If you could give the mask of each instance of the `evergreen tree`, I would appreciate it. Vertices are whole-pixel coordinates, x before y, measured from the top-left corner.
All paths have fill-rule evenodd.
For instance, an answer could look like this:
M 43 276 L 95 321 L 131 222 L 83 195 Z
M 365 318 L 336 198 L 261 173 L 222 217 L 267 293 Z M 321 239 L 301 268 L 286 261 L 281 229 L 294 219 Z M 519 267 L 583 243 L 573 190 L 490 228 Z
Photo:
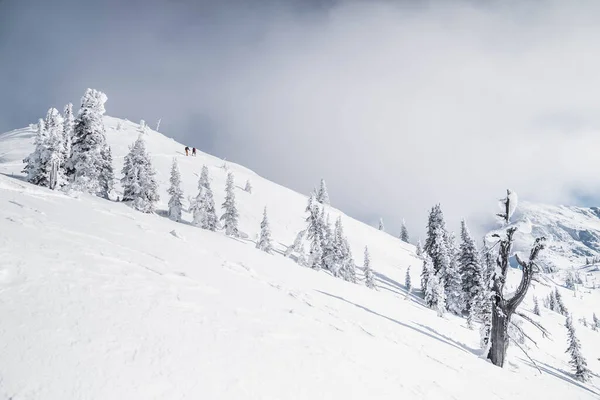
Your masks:
M 576 336 L 576 332 L 572 322 L 572 316 L 568 315 L 566 319 L 565 325 L 568 331 L 568 347 L 566 352 L 570 354 L 571 359 L 569 362 L 573 369 L 576 379 L 585 382 L 589 380 L 591 376 L 591 371 L 587 367 L 587 363 L 581 352 L 581 344 Z
M 382 217 L 381 219 L 380 217 L 378 228 L 378 230 L 383 231 L 385 231 L 385 227 L 383 221 Z
M 600 318 L 599 320 L 594 312 L 593 315 L 593 324 L 596 328 L 600 328 Z
M 557 304 L 555 291 L 551 291 L 547 299 L 548 308 L 553 311 L 558 312 L 558 308 Z
M 373 271 L 370 264 L 370 256 L 368 250 L 368 249 L 365 245 L 364 256 L 364 268 L 365 284 L 368 288 L 372 289 L 376 289 L 375 278 Z
M 535 295 L 533 298 L 534 305 L 533 312 L 536 315 L 540 316 L 541 314 L 539 306 L 538 298 Z
M 33 153 L 27 157 L 24 161 L 26 165 L 24 170 L 27 174 L 27 181 L 34 184 L 54 189 L 65 184 L 64 166 L 65 162 L 64 154 L 63 131 L 63 120 L 59 112 L 54 108 L 50 108 L 45 119 L 38 124 L 38 132 L 34 141 L 35 148 Z
M 37 132 L 34 141 L 34 151 L 23 160 L 25 166 L 23 172 L 26 173 L 26 181 L 33 184 L 38 185 L 42 184 L 44 182 L 45 178 L 43 171 L 42 156 L 45 150 L 46 142 L 46 137 L 47 135 L 44 120 L 40 118 L 37 125 Z
M 565 316 L 569 315 L 568 314 L 568 311 L 562 300 L 562 296 L 559 291 L 557 287 L 555 287 L 555 296 L 554 294 L 555 300 L 556 309 L 555 311 Z
M 204 164 L 201 170 L 201 174 L 198 183 L 198 189 L 206 188 L 210 188 L 210 180 L 208 168 Z
M 471 235 L 464 219 L 461 222 L 461 240 L 459 258 L 458 257 L 460 273 L 462 278 L 462 287 L 466 309 L 467 312 L 470 312 L 470 307 L 481 288 L 482 280 L 480 275 L 482 270 L 480 263 L 480 257 L 474 241 Z
M 75 121 L 72 145 L 70 157 L 67 163 L 67 174 L 72 183 L 74 189 L 94 194 L 103 194 L 100 185 L 100 177 L 102 169 L 106 167 L 106 160 L 102 158 L 102 151 L 106 145 L 105 130 L 102 117 L 105 111 L 104 104 L 107 99 L 105 94 L 97 90 L 87 89 L 81 100 L 81 106 Z
M 498 252 L 494 249 L 489 247 L 484 237 L 483 239 L 483 244 L 481 254 L 482 275 L 486 281 L 491 285 L 491 282 L 495 268 L 496 264 L 495 260 Z
M 300 252 L 300 250 L 303 246 L 302 242 L 303 242 L 304 237 L 305 233 L 305 230 L 301 230 L 303 231 L 298 232 L 292 245 L 288 246 L 284 254 L 285 257 L 289 257 L 295 252 Z
M 456 248 L 456 241 L 453 233 L 449 233 L 446 239 L 446 247 L 448 251 L 448 264 L 444 274 L 440 270 L 440 277 L 444 282 L 446 305 L 448 311 L 460 316 L 465 307 L 464 302 L 462 279 L 458 262 L 458 251 Z
M 300 244 L 299 251 L 298 249 L 298 254 L 297 263 L 302 266 L 306 266 L 305 267 L 309 266 L 308 263 L 307 257 L 305 251 L 304 244 Z
M 346 237 L 344 237 L 343 240 L 344 251 L 345 255 L 343 267 L 343 279 L 349 282 L 353 283 L 357 283 L 356 272 L 356 267 L 350 248 L 349 244 Z
M 244 190 L 249 193 L 252 193 L 252 186 L 250 181 L 249 178 L 246 182 Z
M 438 316 L 442 316 L 446 310 L 445 297 L 444 283 L 440 276 L 440 272 L 435 272 L 435 268 L 429 255 L 425 255 L 424 262 L 424 268 L 427 272 L 428 277 L 425 292 L 425 301 L 427 306 L 437 311 Z
M 427 228 L 427 236 L 424 248 L 423 250 L 429 255 L 433 264 L 434 270 L 437 273 L 441 271 L 441 277 L 445 276 L 448 266 L 450 262 L 447 245 L 449 235 L 446 229 L 446 227 L 441 206 L 438 204 L 432 208 L 429 217 Z
M 261 228 L 259 240 L 257 241 L 256 248 L 268 253 L 271 254 L 273 249 L 271 237 L 271 233 L 267 216 L 267 210 L 266 205 L 263 212 L 263 218 L 260 226 Z
M 402 223 L 400 237 L 401 240 L 407 243 L 411 242 L 410 241 L 409 238 L 409 234 L 407 229 L 405 221 L 403 219 Z
M 575 288 L 575 279 L 573 274 L 571 271 L 567 271 L 565 279 L 565 287 L 569 289 L 574 290 Z
M 418 239 L 416 247 L 416 253 L 417 257 L 421 258 L 423 254 L 423 248 L 420 239 Z
M 326 184 L 324 179 L 321 179 L 319 190 L 318 190 L 316 199 L 319 203 L 329 205 L 330 201 Z
M 412 289 L 410 271 L 410 265 L 407 269 L 405 276 L 405 286 L 407 291 L 409 291 Z
M 310 195 L 306 209 L 309 214 L 306 220 L 308 224 L 306 231 L 307 233 L 307 239 L 311 241 L 310 250 L 310 266 L 314 269 L 321 269 L 323 261 L 323 251 L 322 246 L 324 239 L 324 233 L 319 205 L 314 195 Z
M 198 184 L 199 193 L 190 205 L 190 211 L 193 215 L 193 223 L 196 225 L 208 230 L 215 231 L 218 223 L 213 194 L 210 183 L 210 178 L 207 166 L 203 166 L 200 178 Z
M 325 217 L 324 210 L 324 206 L 321 210 L 319 219 L 322 227 L 322 238 L 321 247 L 323 252 L 322 255 L 322 267 L 336 275 L 336 271 L 337 267 L 335 264 L 335 240 L 334 233 L 331 227 L 329 216 Z
M 105 199 L 109 199 L 110 193 L 112 192 L 114 185 L 114 174 L 112 162 L 112 155 L 111 148 L 105 143 L 101 151 L 100 157 L 101 161 L 100 169 L 99 182 L 99 186 L 100 190 L 98 194 Z
M 226 195 L 224 203 L 222 205 L 224 212 L 220 219 L 222 221 L 224 221 L 224 226 L 227 236 L 239 237 L 238 225 L 238 221 L 239 215 L 236 207 L 235 200 L 235 195 L 234 176 L 232 172 L 229 172 L 227 177 L 226 186 Z
M 123 202 L 129 202 L 136 209 L 142 212 L 149 213 L 154 212 L 155 203 L 159 200 L 158 187 L 155 177 L 155 171 L 152 165 L 151 160 L 146 150 L 144 141 L 141 134 L 131 147 L 129 152 L 125 157 L 122 171 L 123 177 L 121 181 L 124 190 L 123 197 Z
M 168 204 L 169 210 L 169 218 L 175 221 L 180 222 L 182 215 L 182 209 L 183 191 L 181 187 L 181 177 L 176 158 L 173 158 L 171 173 L 170 178 L 170 186 L 168 190 L 170 197 Z
M 423 253 L 423 262 L 421 274 L 421 289 L 424 297 L 426 295 L 426 291 L 428 284 L 429 277 L 430 271 L 430 266 L 431 265 L 427 264 L 431 262 L 431 260 L 427 253 Z
M 349 282 L 356 283 L 355 265 L 349 245 L 344 234 L 341 217 L 339 217 L 336 221 L 333 233 L 333 255 L 332 262 L 333 268 L 332 272 L 335 277 L 340 277 Z
M 321 269 L 322 261 L 322 253 L 321 242 L 317 236 L 312 238 L 310 246 L 309 265 L 312 269 L 319 270 Z
M 70 157 L 71 153 L 71 149 L 74 132 L 75 121 L 73 111 L 73 107 L 72 103 L 68 103 L 64 109 L 63 115 L 64 119 L 63 132 L 64 155 L 65 163 Z

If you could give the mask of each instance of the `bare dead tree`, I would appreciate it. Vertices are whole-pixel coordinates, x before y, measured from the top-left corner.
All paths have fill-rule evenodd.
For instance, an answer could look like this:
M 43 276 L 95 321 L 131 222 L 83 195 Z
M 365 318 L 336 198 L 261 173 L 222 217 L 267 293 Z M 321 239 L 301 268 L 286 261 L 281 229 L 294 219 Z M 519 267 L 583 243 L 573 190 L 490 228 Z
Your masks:
M 535 261 L 545 244 L 545 237 L 537 238 L 531 251 L 528 261 L 523 261 L 517 256 L 517 261 L 522 269 L 522 278 L 517 290 L 511 298 L 505 298 L 504 290 L 514 238 L 517 227 L 510 225 L 510 219 L 516 207 L 516 194 L 507 189 L 507 197 L 503 200 L 504 212 L 497 214 L 502 219 L 505 226 L 504 238 L 497 234 L 492 235 L 499 238 L 499 252 L 493 277 L 492 286 L 492 320 L 490 336 L 491 345 L 487 357 L 495 366 L 503 367 L 510 338 L 508 332 L 510 321 L 517 308 L 524 298 L 531 283 L 533 275 L 536 269 Z

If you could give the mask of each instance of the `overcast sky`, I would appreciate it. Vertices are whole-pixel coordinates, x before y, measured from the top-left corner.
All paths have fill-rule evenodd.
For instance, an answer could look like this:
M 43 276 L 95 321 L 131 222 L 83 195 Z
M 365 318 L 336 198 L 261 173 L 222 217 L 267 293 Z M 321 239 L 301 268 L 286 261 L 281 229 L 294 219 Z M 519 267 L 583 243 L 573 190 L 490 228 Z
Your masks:
M 510 186 L 525 200 L 590 205 L 600 195 L 600 50 L 600 1 L 397 1 L 273 0 L 267 1 L 127 0 L 82 1 L 78 0 L 0 0 L 0 132 L 34 123 L 51 105 L 61 109 L 68 100 L 77 103 L 88 86 L 108 93 L 107 114 L 136 121 L 143 118 L 151 124 L 162 117 L 161 131 L 189 145 L 247 166 L 263 176 L 306 194 L 325 177 L 333 204 L 347 213 L 374 224 L 382 215 L 390 233 L 397 233 L 403 217 L 413 233 L 423 233 L 428 208 L 440 201 L 453 230 L 463 215 L 480 227 L 497 211 L 495 202 Z

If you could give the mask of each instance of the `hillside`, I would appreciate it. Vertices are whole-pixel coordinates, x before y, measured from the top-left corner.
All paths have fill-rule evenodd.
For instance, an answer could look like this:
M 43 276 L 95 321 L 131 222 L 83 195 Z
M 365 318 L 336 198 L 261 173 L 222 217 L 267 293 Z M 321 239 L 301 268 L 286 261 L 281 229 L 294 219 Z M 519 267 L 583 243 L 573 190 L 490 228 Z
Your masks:
M 531 231 L 517 235 L 517 247 L 524 248 L 532 241 L 534 237 L 545 236 L 549 241 L 548 248 L 541 257 L 542 262 L 554 269 L 564 269 L 577 268 L 585 265 L 587 259 L 591 260 L 595 258 L 600 259 L 600 210 L 596 207 L 554 206 L 550 205 L 522 202 L 519 207 L 519 217 L 527 219 L 531 224 Z
M 407 267 L 411 265 L 412 281 L 418 285 L 421 266 L 412 246 L 329 208 L 332 219 L 341 214 L 356 262 L 361 265 L 363 247 L 368 244 L 379 288 L 378 292 L 300 266 L 278 254 L 269 255 L 256 250 L 253 245 L 265 204 L 268 208 L 278 252 L 283 250 L 304 226 L 306 197 L 264 179 L 245 168 L 228 162 L 227 169 L 235 173 L 241 229 L 248 239 L 234 239 L 160 216 L 141 214 L 123 204 L 76 193 L 69 195 L 26 184 L 21 178 L 22 160 L 32 149 L 33 130 L 21 129 L 0 136 L 0 395 L 0 399 L 167 399 L 200 398 L 241 399 L 390 398 L 424 399 L 473 398 L 510 399 L 597 399 L 600 380 L 597 376 L 587 385 L 570 378 L 563 317 L 544 308 L 540 320 L 553 335 L 547 340 L 526 324 L 525 331 L 539 344 L 527 350 L 542 371 L 542 375 L 515 346 L 510 347 L 508 366 L 501 370 L 479 357 L 479 332 L 466 328 L 464 319 L 449 315 L 439 318 L 415 296 L 407 297 L 403 283 Z M 186 195 L 195 195 L 200 167 L 209 166 L 216 203 L 222 204 L 226 172 L 222 160 L 200 152 L 196 158 L 183 155 L 184 145 L 151 130 L 144 135 L 161 183 L 159 210 L 166 209 L 168 175 L 173 157 L 178 157 Z M 140 125 L 106 116 L 107 137 L 115 160 L 115 171 L 120 171 L 128 147 L 140 134 Z M 577 319 L 600 311 L 598 290 L 574 292 L 561 288 L 565 303 Z M 599 372 L 598 333 L 577 323 L 578 334 L 592 371 Z M 542 299 L 553 285 L 537 282 L 521 308 L 530 311 L 533 293 Z M 251 195 L 240 189 L 249 178 L 254 189 Z M 513 271 L 510 288 L 519 274 Z

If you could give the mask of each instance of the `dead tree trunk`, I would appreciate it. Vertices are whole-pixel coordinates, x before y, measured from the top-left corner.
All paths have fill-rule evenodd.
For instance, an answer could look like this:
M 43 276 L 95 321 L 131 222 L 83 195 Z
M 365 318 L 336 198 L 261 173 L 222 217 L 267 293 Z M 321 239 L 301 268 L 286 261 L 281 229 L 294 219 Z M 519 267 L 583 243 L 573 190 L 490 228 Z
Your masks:
M 544 237 L 536 239 L 527 262 L 523 261 L 517 256 L 517 260 L 522 269 L 522 276 L 521 281 L 514 295 L 509 299 L 505 299 L 503 293 L 509 266 L 509 262 L 515 233 L 517 228 L 513 226 L 506 228 L 504 239 L 497 235 L 493 236 L 500 238 L 498 257 L 496 261 L 497 266 L 493 276 L 492 289 L 492 320 L 490 336 L 491 344 L 487 357 L 496 366 L 503 367 L 509 342 L 508 329 L 512 315 L 524 298 L 530 285 L 535 270 L 535 260 L 540 252 L 544 247 Z M 505 212 L 497 215 L 502 218 L 505 224 L 509 225 L 511 215 L 514 210 L 514 205 L 510 203 L 517 200 L 514 194 L 508 189 L 506 199 L 504 200 Z

